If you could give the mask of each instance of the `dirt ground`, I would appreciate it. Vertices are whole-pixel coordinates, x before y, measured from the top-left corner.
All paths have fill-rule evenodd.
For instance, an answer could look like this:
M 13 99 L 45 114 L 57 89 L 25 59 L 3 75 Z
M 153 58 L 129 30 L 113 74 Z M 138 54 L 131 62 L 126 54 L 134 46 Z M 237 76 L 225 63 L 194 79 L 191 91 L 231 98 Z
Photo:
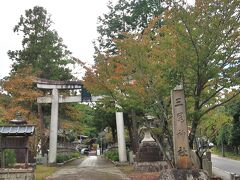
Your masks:
M 138 172 L 134 171 L 134 169 L 132 165 L 125 165 L 123 166 L 118 166 L 118 168 L 132 180 L 157 180 L 160 174 L 159 172 Z

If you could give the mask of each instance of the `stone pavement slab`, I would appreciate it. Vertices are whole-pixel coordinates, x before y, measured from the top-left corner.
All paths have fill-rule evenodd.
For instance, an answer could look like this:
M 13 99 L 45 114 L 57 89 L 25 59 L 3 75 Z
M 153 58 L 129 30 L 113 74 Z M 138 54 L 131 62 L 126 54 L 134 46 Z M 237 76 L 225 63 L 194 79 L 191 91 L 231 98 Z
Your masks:
M 82 161 L 78 160 L 74 161 L 53 174 L 46 179 L 50 180 L 129 180 L 129 178 L 124 174 L 113 164 L 109 161 L 99 156 L 88 156 L 87 158 Z

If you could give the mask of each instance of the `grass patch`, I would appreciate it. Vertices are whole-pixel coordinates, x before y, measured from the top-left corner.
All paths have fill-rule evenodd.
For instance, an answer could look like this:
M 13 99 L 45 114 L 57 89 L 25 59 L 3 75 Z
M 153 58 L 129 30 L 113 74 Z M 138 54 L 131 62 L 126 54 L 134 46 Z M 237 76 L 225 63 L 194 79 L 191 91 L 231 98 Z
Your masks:
M 230 151 L 226 151 L 225 149 L 224 155 L 225 153 L 225 157 L 236 160 L 240 160 L 240 155 Z M 212 153 L 217 155 L 222 156 L 222 152 L 217 148 L 215 146 L 212 150 Z
M 41 165 L 37 165 L 35 171 L 35 176 L 36 180 L 43 180 L 47 177 L 51 175 L 53 173 L 58 169 L 57 167 L 53 167 Z

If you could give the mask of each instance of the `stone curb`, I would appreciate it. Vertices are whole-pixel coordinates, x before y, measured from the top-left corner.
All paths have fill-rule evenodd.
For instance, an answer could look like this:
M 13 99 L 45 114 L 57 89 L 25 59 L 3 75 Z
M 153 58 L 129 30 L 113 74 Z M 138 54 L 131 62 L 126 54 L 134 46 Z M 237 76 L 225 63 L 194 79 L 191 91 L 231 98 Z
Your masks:
M 122 162 L 122 163 L 118 161 L 114 161 L 104 156 L 101 156 L 106 159 L 107 159 L 107 160 L 112 162 L 115 166 L 127 165 L 131 164 L 127 161 L 128 162 Z
M 76 158 L 73 158 L 68 160 L 61 163 L 57 163 L 57 166 L 62 166 L 67 163 L 77 159 L 80 159 L 80 157 Z

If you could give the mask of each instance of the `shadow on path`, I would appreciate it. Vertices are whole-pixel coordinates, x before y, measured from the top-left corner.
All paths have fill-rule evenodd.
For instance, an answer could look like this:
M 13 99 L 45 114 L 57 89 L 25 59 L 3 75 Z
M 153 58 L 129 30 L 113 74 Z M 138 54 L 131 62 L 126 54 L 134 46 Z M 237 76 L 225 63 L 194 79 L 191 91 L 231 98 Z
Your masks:
M 67 164 L 67 165 L 59 170 L 49 177 L 46 179 L 53 180 L 128 180 L 129 178 L 124 174 L 113 164 L 109 161 L 101 157 L 97 156 L 88 156 L 87 158 L 82 161 L 83 160 L 76 160 Z

